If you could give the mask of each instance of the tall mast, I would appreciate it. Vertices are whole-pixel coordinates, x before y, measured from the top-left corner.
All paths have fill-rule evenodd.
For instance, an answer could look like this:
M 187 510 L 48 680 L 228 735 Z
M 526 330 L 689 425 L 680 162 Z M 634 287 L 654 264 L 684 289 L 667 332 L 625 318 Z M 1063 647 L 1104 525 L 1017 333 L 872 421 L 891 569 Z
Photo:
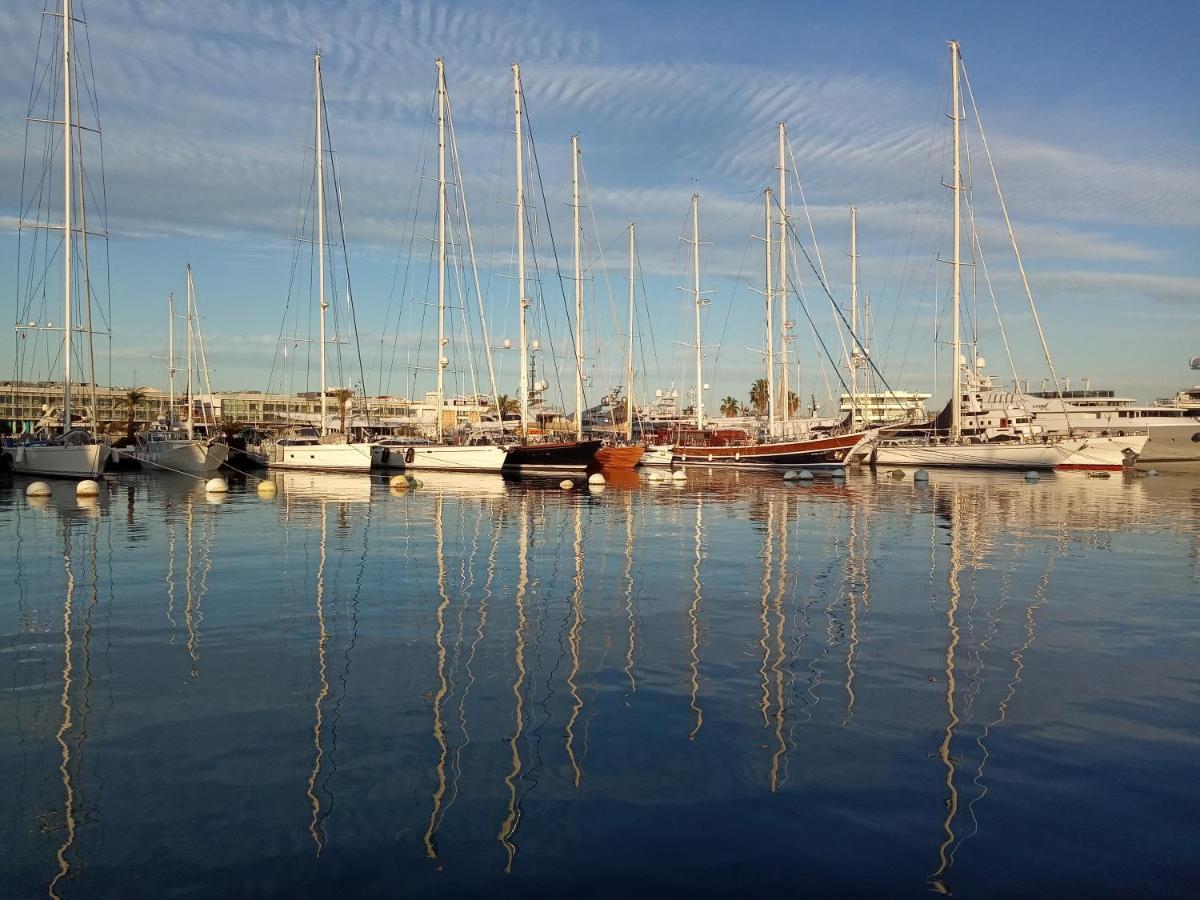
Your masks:
M 778 290 L 780 301 L 781 385 L 783 433 L 787 434 L 790 417 L 790 399 L 788 361 L 789 338 L 787 333 L 788 283 L 787 184 L 787 170 L 785 160 L 787 137 L 787 127 L 785 122 L 779 122 L 778 127 L 778 155 L 780 223 L 779 281 Z
M 576 439 L 581 440 L 583 436 L 582 416 L 583 412 L 583 289 L 581 262 L 579 183 L 579 138 L 577 133 L 571 137 L 573 201 L 573 235 L 575 310 L 576 399 Z
M 953 172 L 951 189 L 953 193 L 953 248 L 952 271 L 952 332 L 951 429 L 950 438 L 957 441 L 961 435 L 961 402 L 962 398 L 961 365 L 960 306 L 961 284 L 960 272 L 961 188 L 960 153 L 959 45 L 957 41 L 950 41 L 952 75 Z
M 316 137 L 315 148 L 317 199 L 319 307 L 320 330 L 319 334 L 320 388 L 320 435 L 328 435 L 327 419 L 326 374 L 326 313 L 328 306 L 325 297 L 325 281 L 324 277 L 325 261 L 324 185 L 323 170 L 323 146 L 321 53 L 318 49 L 314 55 L 315 99 L 315 117 Z
M 633 376 L 634 324 L 636 236 L 636 223 L 631 223 L 629 230 L 629 308 L 627 333 L 626 382 L 627 389 L 626 404 L 626 440 L 632 440 L 633 432 L 634 403 L 633 396 Z
M 438 120 L 438 339 L 436 422 L 436 434 L 438 442 L 442 441 L 444 405 L 444 374 L 448 361 L 445 352 L 446 343 L 444 315 L 445 311 L 446 243 L 445 101 L 445 85 L 444 62 L 439 58 L 435 61 L 437 69 Z
M 851 341 L 850 364 L 850 381 L 851 403 L 850 428 L 854 429 L 858 416 L 858 369 L 860 359 L 858 345 L 858 282 L 857 229 L 856 207 L 850 206 L 850 260 L 851 264 L 850 285 L 851 314 L 850 319 Z
M 72 330 L 72 255 L 73 233 L 72 120 L 71 100 L 72 96 L 71 41 L 71 0 L 63 0 L 62 8 L 63 28 L 63 65 L 64 215 L 64 392 L 62 416 L 62 431 L 64 435 L 71 427 Z
M 695 304 L 696 362 L 696 421 L 698 430 L 704 428 L 703 393 L 704 389 L 702 373 L 701 311 L 703 300 L 700 288 L 699 245 L 699 229 L 698 225 L 699 203 L 699 194 L 695 192 L 692 196 L 693 246 L 693 265 Z
M 186 423 L 188 437 L 190 441 L 194 436 L 193 412 L 194 408 L 192 370 L 193 348 L 193 291 L 192 270 L 189 262 L 186 268 L 187 314 L 187 399 L 188 405 Z
M 525 218 L 523 172 L 522 103 L 520 76 L 520 63 L 512 65 L 514 98 L 517 193 L 516 199 L 517 221 L 518 291 L 520 309 L 519 328 L 521 433 L 524 438 L 528 436 L 529 400 L 528 344 L 527 339 L 526 312 L 529 302 L 525 295 Z
M 173 427 L 174 409 L 174 375 L 175 377 L 173 326 L 174 315 L 173 310 L 173 291 L 168 296 L 168 363 L 169 401 L 167 423 L 168 428 Z
M 765 282 L 766 354 L 768 433 L 773 437 L 777 434 L 776 419 L 774 372 L 775 362 L 774 358 L 773 285 L 773 271 L 774 267 L 772 247 L 773 241 L 773 196 L 772 191 L 769 187 L 764 191 L 765 205 Z

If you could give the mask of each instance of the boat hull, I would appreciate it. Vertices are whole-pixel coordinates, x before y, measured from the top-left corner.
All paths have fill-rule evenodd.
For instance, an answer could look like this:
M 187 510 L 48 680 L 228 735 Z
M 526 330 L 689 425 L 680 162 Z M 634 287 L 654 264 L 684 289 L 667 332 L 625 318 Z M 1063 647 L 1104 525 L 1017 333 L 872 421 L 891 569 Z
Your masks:
M 646 452 L 646 447 L 642 445 L 633 445 L 629 446 L 619 446 L 603 447 L 596 452 L 595 459 L 599 466 L 604 469 L 633 469 L 640 463 Z
M 1143 435 L 1122 437 L 1088 437 L 1081 449 L 1056 466 L 1057 470 L 1074 471 L 1121 471 L 1137 462 L 1141 451 L 1148 441 L 1148 437 Z
M 567 471 L 585 469 L 595 461 L 596 455 L 601 446 L 601 441 L 582 441 L 553 443 L 516 445 L 509 448 L 504 465 L 505 470 Z
M 642 466 L 671 466 L 674 461 L 674 445 L 649 445 L 638 464 Z
M 1012 443 L 951 445 L 947 444 L 884 444 L 877 447 L 873 455 L 873 462 L 877 466 L 940 467 L 995 469 L 1053 469 L 1081 449 L 1085 442 L 1079 440 L 1032 444 Z
M 498 472 L 504 467 L 507 451 L 501 447 L 490 445 L 467 446 L 447 445 L 416 445 L 376 446 L 372 451 L 372 465 L 382 468 L 417 470 Z
M 12 459 L 12 472 L 20 474 L 39 475 L 51 477 L 82 479 L 96 479 L 102 471 L 109 455 L 109 447 L 104 444 L 85 444 L 72 446 L 49 445 L 45 446 L 20 446 L 4 450 Z
M 267 467 L 275 469 L 327 471 L 366 472 L 370 471 L 373 443 L 361 443 L 290 444 L 270 443 L 261 446 Z
M 155 442 L 148 449 L 135 451 L 132 455 L 145 466 L 168 471 L 184 472 L 190 474 L 202 474 L 216 471 L 228 460 L 229 449 L 226 445 L 217 443 L 211 444 L 198 440 L 168 440 Z
M 691 464 L 746 468 L 764 468 L 801 467 L 814 469 L 843 468 L 849 460 L 851 454 L 864 440 L 866 433 L 856 432 L 850 434 L 796 441 L 779 441 L 753 445 L 709 446 L 692 446 L 676 445 L 673 454 L 676 461 Z

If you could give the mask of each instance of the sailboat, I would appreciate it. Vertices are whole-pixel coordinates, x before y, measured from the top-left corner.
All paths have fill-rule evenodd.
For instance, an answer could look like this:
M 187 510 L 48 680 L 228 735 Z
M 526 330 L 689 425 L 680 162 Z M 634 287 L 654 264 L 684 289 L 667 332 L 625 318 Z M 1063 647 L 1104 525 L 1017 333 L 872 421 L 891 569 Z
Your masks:
M 34 439 L 15 442 L 3 449 L 14 472 L 55 477 L 94 479 L 100 475 L 109 457 L 109 446 L 95 436 L 95 404 L 81 416 L 76 414 L 73 391 L 75 334 L 87 335 L 83 349 L 87 356 L 89 381 L 94 386 L 94 356 L 92 351 L 91 302 L 93 287 L 88 271 L 88 230 L 83 161 L 83 130 L 99 133 L 99 128 L 81 124 L 76 108 L 81 92 L 76 83 L 78 77 L 74 26 L 80 23 L 73 16 L 71 0 L 62 0 L 61 25 L 62 121 L 55 123 L 50 109 L 46 118 L 32 121 L 62 125 L 62 185 L 63 217 L 61 226 L 41 222 L 42 207 L 36 206 L 36 220 L 28 221 L 25 214 L 35 206 L 22 197 L 21 231 L 47 228 L 62 231 L 63 289 L 62 356 L 63 374 L 63 401 L 56 417 L 51 409 L 42 419 L 40 432 Z M 43 176 L 33 181 L 41 187 L 50 183 L 51 148 L 47 142 Z M 83 309 L 82 326 L 77 324 L 73 303 L 78 298 Z M 31 330 L 55 330 L 51 324 L 28 323 Z M 38 239 L 35 235 L 32 256 L 36 261 Z M 26 337 L 22 322 L 18 327 L 22 339 Z M 27 142 L 26 163 L 31 158 Z
M 1051 469 L 1068 461 L 1088 445 L 1086 440 L 1033 434 L 1006 426 L 1006 432 L 995 436 L 987 434 L 972 438 L 965 435 L 963 421 L 964 403 L 969 406 L 975 391 L 975 371 L 969 370 L 963 353 L 960 323 L 961 289 L 961 198 L 964 188 L 961 168 L 960 127 L 964 109 L 960 97 L 960 47 L 957 41 L 950 41 L 952 79 L 952 182 L 949 186 L 953 197 L 952 313 L 952 356 L 949 405 L 950 419 L 948 435 L 943 436 L 932 430 L 925 440 L 881 440 L 871 455 L 875 465 L 1032 469 Z
M 449 100 L 446 85 L 444 61 L 439 57 L 435 62 L 437 70 L 438 178 L 437 187 L 438 202 L 437 225 L 438 341 L 435 441 L 431 443 L 392 439 L 381 441 L 372 452 L 372 463 L 378 467 L 411 469 L 489 471 L 500 472 L 508 453 L 504 448 L 484 442 L 454 443 L 445 440 L 444 427 L 445 392 L 445 371 L 449 362 L 444 349 L 449 342 L 446 335 L 447 217 L 446 137 Z M 493 398 L 496 392 L 485 328 L 485 350 L 489 355 L 489 371 L 492 375 Z
M 152 427 L 138 435 L 138 444 L 132 455 L 143 465 L 158 470 L 198 474 L 216 471 L 228 459 L 228 445 L 196 436 L 194 416 L 195 406 L 193 395 L 193 361 L 196 357 L 195 345 L 200 325 L 196 309 L 191 264 L 187 263 L 186 271 L 187 311 L 187 413 L 182 427 L 175 419 L 174 303 L 173 295 L 168 297 L 168 365 L 169 399 L 167 420 L 159 427 Z M 202 368 L 207 396 L 212 397 L 211 385 L 208 381 L 208 369 L 200 338 Z
M 766 360 L 768 379 L 768 439 L 761 441 L 747 441 L 741 432 L 727 433 L 706 431 L 703 400 L 705 386 L 702 379 L 701 309 L 707 303 L 700 288 L 699 235 L 699 194 L 692 195 L 693 292 L 695 301 L 696 379 L 695 430 L 681 431 L 673 453 L 676 461 L 728 467 L 751 468 L 800 466 L 811 469 L 831 469 L 844 467 L 852 454 L 870 436 L 870 432 L 850 432 L 803 439 L 780 439 L 774 410 L 773 264 L 772 255 L 773 203 L 769 189 L 765 194 L 766 216 L 766 311 L 767 343 Z M 780 247 L 787 247 L 786 209 L 781 205 Z M 780 300 L 786 303 L 786 269 L 781 267 Z M 781 186 L 786 175 L 782 168 L 784 139 L 780 138 Z M 784 393 L 784 408 L 788 408 L 788 395 Z
M 324 120 L 325 104 L 320 51 L 314 53 L 315 113 L 315 167 L 319 309 L 320 418 L 319 429 L 307 428 L 292 429 L 261 444 L 259 451 L 268 467 L 284 469 L 304 469 L 334 471 L 368 471 L 371 465 L 373 444 L 369 442 L 353 442 L 346 433 L 330 432 L 328 412 L 326 315 L 329 304 L 326 298 L 326 249 L 324 163 L 328 133 Z M 335 191 L 340 220 L 340 191 Z
M 634 443 L 634 367 L 633 363 L 636 284 L 635 280 L 636 260 L 636 222 L 629 225 L 629 302 L 626 339 L 625 381 L 624 416 L 625 423 L 624 444 L 604 446 L 598 451 L 596 458 L 599 465 L 607 469 L 631 469 L 643 462 L 649 449 L 645 443 Z M 656 458 L 666 457 L 666 464 L 670 464 L 673 448 L 655 448 L 658 452 Z
M 568 441 L 533 443 L 529 441 L 531 394 L 533 387 L 530 377 L 528 332 L 526 316 L 531 300 L 526 295 L 526 213 L 524 193 L 524 178 L 523 95 L 519 64 L 512 64 L 516 155 L 516 193 L 519 324 L 520 378 L 520 413 L 521 441 L 509 447 L 504 464 L 505 469 L 547 470 L 552 471 L 585 469 L 593 462 L 602 442 L 597 440 L 582 440 Z

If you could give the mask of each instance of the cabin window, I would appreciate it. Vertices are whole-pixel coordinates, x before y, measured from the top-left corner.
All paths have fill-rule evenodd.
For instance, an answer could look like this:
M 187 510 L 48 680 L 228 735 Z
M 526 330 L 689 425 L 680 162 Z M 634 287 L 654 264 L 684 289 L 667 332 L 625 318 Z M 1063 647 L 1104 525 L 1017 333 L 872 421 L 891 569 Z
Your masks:
M 1200 432 L 1192 434 L 1191 441 L 1196 443 L 1200 443 Z

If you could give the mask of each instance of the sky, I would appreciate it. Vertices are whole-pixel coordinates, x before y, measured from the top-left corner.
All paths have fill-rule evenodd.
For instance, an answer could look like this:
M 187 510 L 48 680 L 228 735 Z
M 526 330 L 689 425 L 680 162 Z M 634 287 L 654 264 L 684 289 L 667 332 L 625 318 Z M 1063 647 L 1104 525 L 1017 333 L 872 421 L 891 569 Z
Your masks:
M 948 39 L 958 39 L 1058 375 L 1148 401 L 1197 381 L 1186 361 L 1200 350 L 1200 66 L 1191 50 L 1200 12 L 1187 3 L 1040 3 L 498 3 L 91 0 L 83 4 L 103 132 L 112 338 L 98 342 L 100 381 L 165 387 L 166 295 L 182 296 L 184 265 L 192 263 L 215 389 L 311 388 L 312 373 L 296 374 L 313 306 L 295 238 L 311 174 L 313 48 L 321 46 L 367 393 L 419 393 L 432 387 L 431 286 L 434 58 L 443 57 L 492 344 L 517 341 L 513 254 L 514 167 L 511 63 L 519 62 L 541 180 L 526 187 L 537 234 L 534 331 L 552 400 L 574 403 L 566 308 L 571 260 L 570 136 L 580 134 L 584 172 L 585 351 L 589 402 L 619 382 L 627 297 L 626 227 L 638 223 L 638 390 L 694 385 L 694 311 L 687 237 L 691 194 L 699 192 L 707 404 L 730 394 L 744 401 L 763 368 L 763 189 L 776 181 L 776 122 L 787 121 L 794 168 L 789 213 L 809 256 L 794 260 L 800 299 L 791 301 L 801 395 L 824 403 L 840 390 L 828 355 L 841 358 L 834 311 L 813 270 L 821 270 L 837 303 L 848 304 L 848 206 L 858 207 L 861 296 L 871 295 L 869 342 L 876 365 L 890 386 L 946 395 L 949 259 Z M 28 107 L 42 17 L 42 0 L 9 0 L 0 15 L 0 233 L 0 283 L 14 322 L 21 316 L 17 234 Z M 1017 373 L 1037 387 L 1047 372 L 974 124 L 967 121 L 975 228 Z M 989 372 L 1012 379 L 982 263 L 964 270 L 968 337 L 975 332 Z M 452 386 L 468 387 L 467 328 L 477 332 L 477 299 L 471 291 L 452 298 Z M 17 373 L 13 339 L 0 342 L 3 376 L 47 377 L 47 360 Z M 516 353 L 498 351 L 499 391 L 516 394 Z M 280 333 L 290 334 L 291 374 L 279 379 Z

